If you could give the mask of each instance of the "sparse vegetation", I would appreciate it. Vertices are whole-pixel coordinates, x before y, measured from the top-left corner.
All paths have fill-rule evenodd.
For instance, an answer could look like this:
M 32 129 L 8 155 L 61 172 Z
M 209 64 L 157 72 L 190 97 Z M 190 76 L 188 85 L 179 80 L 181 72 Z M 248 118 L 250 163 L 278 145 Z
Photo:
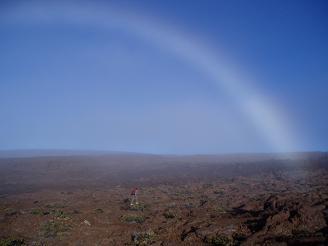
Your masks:
M 35 209 L 34 208 L 31 212 L 31 214 L 36 215 L 47 215 L 51 212 L 47 211 L 45 211 L 39 208 Z
M 142 204 L 138 203 L 140 204 L 135 204 L 131 206 L 130 205 L 130 210 L 135 211 L 143 211 L 148 207 L 144 204 Z
M 144 222 L 145 221 L 145 217 L 137 215 L 126 215 L 128 216 L 123 216 L 123 220 L 128 223 L 138 223 L 140 224 Z
M 99 208 L 97 208 L 96 210 L 95 208 L 95 213 L 101 214 L 104 213 L 103 209 Z
M 141 180 L 139 198 L 141 203 L 131 206 L 130 191 L 136 181 L 124 172 L 122 178 L 108 180 L 105 187 L 89 185 L 88 180 L 80 180 L 73 196 L 61 195 L 58 189 L 35 190 L 32 194 L 18 192 L 12 196 L 3 197 L 0 206 L 0 246 L 13 245 L 66 245 L 71 244 L 94 245 L 159 245 L 163 244 L 178 245 L 246 245 L 306 244 L 310 242 L 319 245 L 326 245 L 327 209 L 326 204 L 328 196 L 326 192 L 328 172 L 321 169 L 306 172 L 309 178 L 302 183 L 303 173 L 288 182 L 278 180 L 269 172 L 265 172 L 249 177 L 238 176 L 232 184 L 230 179 L 207 180 L 197 173 L 199 169 L 190 167 L 196 177 L 186 183 L 182 176 L 178 178 L 169 171 L 158 178 L 145 168 L 140 164 L 142 175 L 150 175 L 148 179 Z M 60 184 L 60 189 L 71 189 L 70 182 Z M 275 183 L 271 191 L 267 193 L 265 184 Z M 213 187 L 203 188 L 203 182 L 213 182 Z M 112 168 L 126 168 L 115 165 L 107 165 L 108 170 L 117 170 Z M 224 191 L 222 196 L 212 193 L 215 191 Z M 212 174 L 212 168 L 201 175 Z M 162 166 L 151 166 L 156 170 Z M 176 192 L 183 194 L 175 197 Z M 168 190 L 164 195 L 163 190 Z
M 156 238 L 156 234 L 151 230 L 149 230 L 145 232 L 139 232 L 133 233 L 131 237 L 133 244 L 134 245 L 139 246 L 143 246 L 150 245 L 154 243 Z
M 163 215 L 166 219 L 170 219 L 175 218 L 175 216 L 173 212 L 171 211 L 165 211 L 163 214 Z
M 62 219 L 70 219 L 70 218 L 64 211 L 60 210 L 52 209 L 50 213 L 53 215 L 54 215 L 54 217 Z
M 5 211 L 5 215 L 8 216 L 13 216 L 17 214 L 18 213 L 16 209 L 12 208 L 6 208 Z
M 24 242 L 24 240 L 22 239 L 10 238 L 6 238 L 8 239 L 0 239 L 0 246 L 16 246 L 25 245 Z
M 71 226 L 64 223 L 62 221 L 50 220 L 41 225 L 41 232 L 42 236 L 48 238 L 52 238 L 63 235 L 67 234 L 70 231 L 71 227 Z
M 233 245 L 233 241 L 229 238 L 227 236 L 218 234 L 219 235 L 216 235 L 212 237 L 208 238 L 204 241 L 210 245 L 217 246 L 229 246 Z

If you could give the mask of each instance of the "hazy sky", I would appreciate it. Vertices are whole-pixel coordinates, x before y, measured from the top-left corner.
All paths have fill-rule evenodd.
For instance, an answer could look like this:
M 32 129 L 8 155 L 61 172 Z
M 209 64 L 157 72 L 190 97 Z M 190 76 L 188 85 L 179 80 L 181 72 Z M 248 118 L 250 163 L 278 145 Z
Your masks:
M 328 1 L 214 1 L 138 1 L 0 1 L 0 149 L 73 149 L 114 150 L 159 153 L 207 153 L 327 150 L 328 142 Z

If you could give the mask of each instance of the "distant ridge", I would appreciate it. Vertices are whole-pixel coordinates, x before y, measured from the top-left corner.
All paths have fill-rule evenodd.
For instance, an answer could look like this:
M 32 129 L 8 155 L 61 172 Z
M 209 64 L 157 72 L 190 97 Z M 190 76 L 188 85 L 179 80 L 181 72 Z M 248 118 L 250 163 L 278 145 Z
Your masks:
M 276 159 L 274 158 L 283 159 L 308 159 L 320 157 L 324 156 L 324 157 L 328 158 L 328 152 L 324 151 L 295 152 L 285 153 L 242 153 L 208 154 L 161 154 L 145 153 L 135 152 L 121 151 L 99 150 L 80 150 L 58 149 L 15 149 L 11 150 L 0 150 L 0 158 L 22 158 L 37 157 L 41 157 L 80 156 L 96 156 L 109 155 L 132 156 L 159 156 L 172 158 L 185 159 L 200 160 L 204 159 L 209 160 L 213 159 L 214 160 L 218 158 L 221 159 L 236 159 L 241 160 L 254 159 Z
M 120 151 L 113 151 L 81 150 L 49 149 L 18 149 L 14 150 L 0 150 L 0 158 L 13 158 L 34 157 L 56 156 L 82 156 L 87 155 L 85 156 L 94 155 L 117 155 L 115 154 L 124 155 L 138 155 L 139 153 L 128 152 Z

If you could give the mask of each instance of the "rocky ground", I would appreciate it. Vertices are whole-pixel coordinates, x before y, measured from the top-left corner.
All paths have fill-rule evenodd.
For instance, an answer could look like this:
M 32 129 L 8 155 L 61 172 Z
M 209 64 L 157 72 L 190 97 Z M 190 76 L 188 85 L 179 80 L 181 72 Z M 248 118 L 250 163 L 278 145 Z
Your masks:
M 122 182 L 97 185 L 79 180 L 81 185 L 68 186 L 69 180 L 59 183 L 32 189 L 22 190 L 19 180 L 10 179 L 11 185 L 18 184 L 19 192 L 12 192 L 7 178 L 4 184 L 8 189 L 2 191 L 0 202 L 0 245 L 328 245 L 328 170 L 325 163 L 321 161 L 320 165 L 286 168 L 255 170 L 259 163 L 254 166 L 248 163 L 229 167 L 237 170 L 242 165 L 243 172 L 221 176 L 211 174 L 210 170 L 216 173 L 223 168 L 205 168 L 198 162 L 188 167 L 185 172 L 178 174 L 154 171 L 149 171 L 144 179 L 140 178 L 130 181 L 131 173 Z M 131 206 L 129 200 L 130 191 L 135 185 L 139 186 L 139 204 Z M 9 174 L 8 167 L 2 164 L 1 168 Z M 15 171 L 20 170 L 15 161 Z M 26 175 L 20 177 L 26 182 Z M 18 163 L 26 163 L 25 159 Z M 11 162 L 4 159 L 4 163 Z M 47 168 L 54 168 L 48 164 Z M 122 172 L 113 172 L 117 175 Z M 254 171 L 249 173 L 253 167 Z M 210 172 L 209 176 L 204 174 Z

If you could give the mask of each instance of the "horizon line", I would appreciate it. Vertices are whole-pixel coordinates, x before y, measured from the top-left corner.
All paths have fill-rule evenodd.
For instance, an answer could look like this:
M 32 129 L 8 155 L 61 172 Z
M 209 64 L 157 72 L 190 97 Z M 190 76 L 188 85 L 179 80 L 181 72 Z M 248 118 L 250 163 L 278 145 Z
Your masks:
M 123 150 L 112 150 L 90 149 L 79 149 L 43 148 L 39 149 L 35 148 L 18 148 L 16 149 L 0 149 L 0 158 L 3 158 L 2 155 L 11 155 L 18 155 L 17 157 L 39 157 L 54 156 L 73 156 L 102 155 L 136 155 L 169 156 L 175 156 L 179 157 L 190 156 L 221 156 L 246 155 L 244 156 L 251 155 L 294 155 L 305 154 L 324 153 L 328 153 L 328 150 L 303 150 L 295 151 L 277 152 L 273 151 L 269 152 L 268 151 L 250 152 L 245 151 L 245 152 L 240 151 L 232 152 L 203 153 L 202 152 L 196 153 L 177 153 L 143 152 Z M 39 152 L 41 153 L 34 153 Z

